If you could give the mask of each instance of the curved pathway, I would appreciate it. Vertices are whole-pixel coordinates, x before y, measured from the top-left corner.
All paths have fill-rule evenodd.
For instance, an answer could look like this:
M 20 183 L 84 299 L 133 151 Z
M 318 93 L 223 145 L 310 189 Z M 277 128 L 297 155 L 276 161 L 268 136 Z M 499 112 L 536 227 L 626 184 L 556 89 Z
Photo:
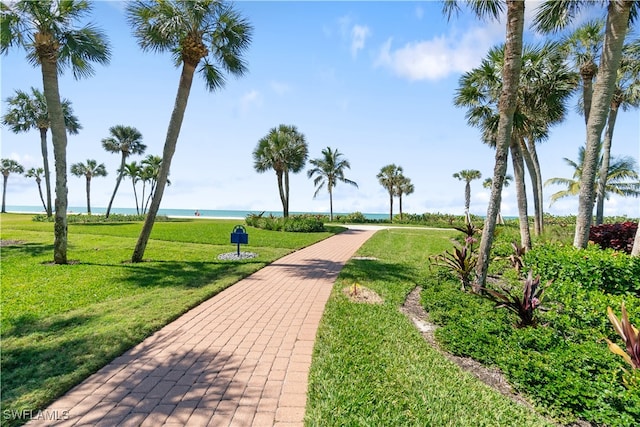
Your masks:
M 352 229 L 281 258 L 191 310 L 116 359 L 70 391 L 41 413 L 44 417 L 59 418 L 55 421 L 33 420 L 28 425 L 111 426 L 301 426 L 304 418 L 308 377 L 316 331 L 334 282 L 346 261 L 379 227 L 360 227 Z

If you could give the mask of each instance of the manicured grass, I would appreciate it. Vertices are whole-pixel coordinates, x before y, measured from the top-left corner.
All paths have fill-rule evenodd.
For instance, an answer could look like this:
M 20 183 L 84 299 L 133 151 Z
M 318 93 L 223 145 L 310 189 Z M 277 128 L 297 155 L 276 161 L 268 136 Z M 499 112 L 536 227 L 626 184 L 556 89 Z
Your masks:
M 311 369 L 306 424 L 314 426 L 349 425 L 396 426 L 526 426 L 549 425 L 544 419 L 530 410 L 513 402 L 461 370 L 428 345 L 411 322 L 398 310 L 409 292 L 433 273 L 429 268 L 428 257 L 451 247 L 449 239 L 458 232 L 439 230 L 393 229 L 378 232 L 359 250 L 358 255 L 378 258 L 378 260 L 351 260 L 344 268 L 334 288 L 319 329 Z M 356 283 L 373 290 L 383 298 L 384 304 L 376 305 L 350 302 L 341 290 Z
M 145 254 L 146 262 L 135 264 L 129 262 L 142 223 L 90 224 L 70 224 L 68 258 L 75 263 L 68 265 L 53 265 L 53 224 L 32 222 L 29 215 L 1 214 L 1 239 L 21 241 L 14 245 L 2 247 L 2 274 L 1 293 L 2 301 L 1 328 L 2 334 L 1 377 L 3 410 L 36 410 L 42 408 L 67 390 L 123 352 L 187 310 L 283 255 L 332 235 L 336 231 L 319 233 L 284 233 L 247 228 L 250 245 L 241 247 L 243 251 L 256 252 L 259 257 L 240 261 L 219 261 L 216 255 L 237 250 L 229 242 L 230 232 L 239 221 L 208 220 L 200 219 L 156 223 Z

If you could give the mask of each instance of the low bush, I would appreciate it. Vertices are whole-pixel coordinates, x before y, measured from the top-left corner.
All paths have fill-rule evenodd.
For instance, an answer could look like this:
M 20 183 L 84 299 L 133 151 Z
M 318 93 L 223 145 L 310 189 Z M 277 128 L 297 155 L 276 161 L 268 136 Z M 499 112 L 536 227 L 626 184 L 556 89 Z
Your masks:
M 593 226 L 590 228 L 589 239 L 604 249 L 612 249 L 630 254 L 632 250 L 635 236 L 638 227 L 638 223 L 627 221 L 626 222 L 610 224 L 602 224 L 597 226 Z
M 577 249 L 571 246 L 545 244 L 535 247 L 525 255 L 524 260 L 526 269 L 532 269 L 534 273 L 547 280 L 569 283 L 573 286 L 581 287 L 587 290 L 598 290 L 611 294 L 632 294 L 640 297 L 640 257 L 633 257 L 615 251 L 611 249 L 602 250 L 598 246 L 590 245 L 585 249 Z
M 325 231 L 324 222 L 328 221 L 328 217 L 323 215 L 292 215 L 288 217 L 278 217 L 271 215 L 265 217 L 261 214 L 248 214 L 245 220 L 247 225 L 258 228 L 275 231 L 300 232 L 321 232 Z
M 135 215 L 115 214 L 111 214 L 108 218 L 101 214 L 96 215 L 76 214 L 67 215 L 67 223 L 71 224 L 108 223 L 131 222 L 140 222 L 145 220 L 146 215 Z M 33 222 L 54 222 L 54 216 L 49 217 L 43 214 L 38 214 L 33 217 Z M 167 221 L 171 220 L 165 215 L 158 215 L 156 218 L 156 222 Z

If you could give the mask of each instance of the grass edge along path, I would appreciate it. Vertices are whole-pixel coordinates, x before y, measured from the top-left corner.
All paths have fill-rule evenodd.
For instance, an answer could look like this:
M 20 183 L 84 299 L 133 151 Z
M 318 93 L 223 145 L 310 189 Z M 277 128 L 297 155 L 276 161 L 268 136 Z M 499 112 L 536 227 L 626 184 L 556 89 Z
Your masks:
M 63 266 L 51 265 L 52 251 L 52 225 L 47 223 L 33 223 L 28 215 L 2 214 L 2 239 L 19 242 L 2 248 L 2 281 L 1 285 L 2 311 L 2 414 L 0 422 L 3 426 L 21 425 L 24 421 L 18 414 L 34 414 L 106 364 L 188 310 L 284 255 L 328 237 L 334 233 L 285 233 L 250 229 L 252 245 L 245 249 L 259 253 L 258 258 L 240 261 L 217 261 L 216 255 L 235 250 L 228 242 L 232 224 L 228 221 L 204 220 L 156 224 L 147 252 L 148 261 L 136 265 L 126 262 L 131 253 L 140 224 L 70 225 L 69 258 L 79 262 Z
M 551 425 L 542 416 L 502 395 L 446 359 L 426 342 L 412 323 L 399 309 L 409 292 L 428 274 L 428 256 L 439 253 L 450 246 L 450 239 L 456 232 L 437 230 L 408 230 L 388 229 L 377 233 L 361 247 L 357 255 L 365 259 L 352 259 L 345 266 L 335 284 L 318 331 L 309 378 L 309 385 L 305 424 L 309 426 L 356 425 L 485 426 L 536 426 Z M 382 304 L 367 304 L 351 302 L 342 290 L 355 284 L 372 290 L 384 299 Z

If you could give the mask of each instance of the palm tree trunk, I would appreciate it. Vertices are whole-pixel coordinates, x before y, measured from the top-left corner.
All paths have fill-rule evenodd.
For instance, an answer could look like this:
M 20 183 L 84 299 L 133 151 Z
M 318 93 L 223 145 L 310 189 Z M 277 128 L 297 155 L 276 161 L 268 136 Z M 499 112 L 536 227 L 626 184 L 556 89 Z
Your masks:
M 522 153 L 520 146 L 515 135 L 512 135 L 510 146 L 512 157 L 512 161 L 514 172 L 514 178 L 516 190 L 519 219 L 520 236 L 521 236 L 520 246 L 531 250 L 531 240 L 528 217 L 527 206 L 526 186 L 524 176 L 524 165 Z
M 391 223 L 393 220 L 393 195 L 390 191 L 390 214 L 389 219 Z
M 284 216 L 287 217 L 289 216 L 289 200 L 290 194 L 289 179 L 289 175 L 288 170 L 285 170 L 284 173 L 285 201 L 286 207 Z
M 123 152 L 122 156 L 119 172 L 114 190 L 114 191 L 109 202 L 105 215 L 106 218 L 108 218 L 110 214 L 111 207 L 117 192 L 123 176 L 126 163 L 126 156 Z
M 184 61 L 175 102 L 166 136 L 163 152 L 163 156 L 157 180 L 157 186 L 153 194 L 153 198 L 146 218 L 132 256 L 132 262 L 141 262 L 158 212 L 169 174 L 172 158 L 176 148 L 179 135 L 187 104 L 196 64 L 192 65 Z
M 2 213 L 6 213 L 5 201 L 6 195 L 6 191 L 8 179 L 8 174 L 3 174 L 3 187 L 2 202 L 1 211 Z
M 330 185 L 328 188 L 328 190 L 330 198 L 330 220 L 332 223 L 333 219 L 333 211 L 332 194 L 332 190 Z
M 52 217 L 51 200 L 51 190 L 50 173 L 48 160 L 47 137 L 47 128 L 40 128 L 41 150 L 42 155 L 43 159 L 43 164 L 45 180 L 45 184 L 47 197 L 47 202 L 45 206 L 45 210 L 48 217 Z
M 595 190 L 595 179 L 599 157 L 600 140 L 610 107 L 617 75 L 617 71 L 620 64 L 625 36 L 627 31 L 632 1 L 609 1 L 605 34 L 599 70 L 597 75 L 591 109 L 587 126 L 587 138 L 583 168 L 580 185 L 578 212 L 573 246 L 577 248 L 586 248 L 592 219 Z
M 581 73 L 582 80 L 583 84 L 583 111 L 585 122 L 587 126 L 590 113 L 592 103 L 593 91 L 593 74 L 586 72 L 588 73 Z
M 47 205 L 44 199 L 42 190 L 41 185 L 41 179 L 37 178 L 36 181 L 39 193 L 39 195 L 43 204 L 43 206 L 46 213 L 48 211 L 47 206 Z
M 55 188 L 56 195 L 55 202 L 54 237 L 54 264 L 67 264 L 68 229 L 67 218 L 68 197 L 67 176 L 67 161 L 66 157 L 67 139 L 64 117 L 59 94 L 57 58 L 53 57 L 40 60 L 43 77 L 43 87 L 46 100 L 52 136 L 56 179 Z
M 538 219 L 537 224 L 539 227 L 539 234 L 537 229 L 535 235 L 541 235 L 544 231 L 544 208 L 543 185 L 541 169 L 535 145 L 535 140 L 531 139 L 529 145 L 527 152 L 531 158 L 535 172 L 535 188 L 537 193 L 535 197 L 538 201 L 538 205 L 535 214 Z
M 542 201 L 539 197 L 540 193 L 538 175 L 539 169 L 536 168 L 533 158 L 524 140 L 525 139 L 520 139 L 520 151 L 528 170 L 532 186 L 534 206 L 534 232 L 536 236 L 540 236 L 542 232 L 541 216 L 540 212 L 542 208 Z M 535 145 L 532 142 L 529 146 Z
M 142 193 L 140 201 L 141 203 L 142 213 L 143 215 L 146 214 L 145 198 L 146 184 L 146 180 L 147 179 L 143 180 L 143 186 Z
M 634 244 L 632 249 L 631 256 L 640 256 L 640 222 L 639 222 L 634 241 Z
M 501 202 L 502 187 L 507 168 L 507 164 L 510 141 L 513 125 L 513 118 L 516 107 L 518 84 L 520 76 L 525 3 L 517 0 L 507 0 L 507 22 L 504 66 L 502 71 L 503 85 L 499 103 L 499 119 L 496 143 L 496 151 L 492 190 L 479 249 L 479 257 L 476 272 L 477 277 L 473 287 L 475 292 L 479 292 L 480 288 L 485 286 L 486 279 L 494 233 Z
M 404 219 L 403 218 L 402 200 L 402 194 L 399 194 L 399 208 L 400 220 Z
M 139 216 L 140 214 L 140 212 L 138 200 L 136 188 L 136 183 L 134 179 L 132 177 L 132 183 L 134 195 L 136 206 L 136 211 Z
M 612 102 L 605 132 L 602 151 L 602 163 L 600 167 L 598 182 L 598 186 L 596 194 L 597 198 L 596 211 L 596 225 L 599 225 L 603 223 L 604 215 L 604 203 L 606 192 L 606 187 L 608 174 L 610 163 L 610 157 L 613 133 L 617 116 L 619 105 L 617 102 Z
M 90 188 L 91 178 L 92 177 L 88 176 L 86 178 L 86 189 L 87 207 L 87 211 L 88 215 L 91 215 L 90 196 Z
M 287 204 L 284 190 L 283 177 L 283 171 L 279 170 L 276 170 L 277 179 L 279 194 L 281 201 L 281 202 L 283 209 L 283 217 L 287 217 L 288 214 L 287 209 Z
M 470 196 L 471 198 L 470 191 L 470 181 L 467 180 L 465 186 L 465 214 L 468 218 L 469 215 L 470 205 Z

